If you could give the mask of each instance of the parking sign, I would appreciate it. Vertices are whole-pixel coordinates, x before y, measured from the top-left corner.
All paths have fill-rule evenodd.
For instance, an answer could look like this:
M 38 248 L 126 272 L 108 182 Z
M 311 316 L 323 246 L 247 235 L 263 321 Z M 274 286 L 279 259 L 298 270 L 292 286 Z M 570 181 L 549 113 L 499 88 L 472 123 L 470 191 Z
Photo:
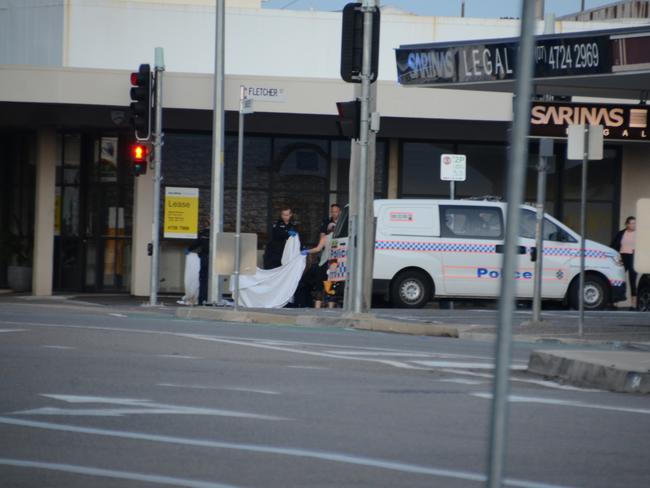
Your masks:
M 466 181 L 466 155 L 456 154 L 441 154 L 440 177 L 442 181 Z

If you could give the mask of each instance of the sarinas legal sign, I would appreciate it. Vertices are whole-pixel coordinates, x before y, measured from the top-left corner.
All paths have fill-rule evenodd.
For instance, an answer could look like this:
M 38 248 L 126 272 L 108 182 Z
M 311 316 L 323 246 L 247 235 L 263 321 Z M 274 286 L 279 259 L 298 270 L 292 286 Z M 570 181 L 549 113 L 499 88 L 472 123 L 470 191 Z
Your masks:
M 592 104 L 549 102 L 533 102 L 531 106 L 531 122 L 530 137 L 539 137 L 563 138 L 567 136 L 567 127 L 571 124 L 581 124 L 602 125 L 605 140 L 642 141 L 649 141 L 648 112 L 650 107 L 643 105 L 626 105 Z

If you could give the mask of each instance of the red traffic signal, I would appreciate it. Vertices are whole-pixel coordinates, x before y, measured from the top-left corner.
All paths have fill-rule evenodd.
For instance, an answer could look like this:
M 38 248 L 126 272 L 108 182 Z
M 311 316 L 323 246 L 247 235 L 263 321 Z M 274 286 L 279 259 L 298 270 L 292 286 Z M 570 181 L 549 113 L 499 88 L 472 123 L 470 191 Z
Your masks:
M 138 176 L 146 173 L 147 168 L 148 156 L 149 151 L 147 144 L 138 143 L 134 143 L 131 148 L 131 155 L 132 167 L 134 176 Z
M 134 85 L 130 89 L 130 97 L 132 101 L 130 105 L 131 113 L 131 122 L 135 131 L 136 139 L 141 140 L 149 140 L 151 133 L 152 78 L 150 65 L 146 64 L 141 64 L 137 72 L 131 73 L 130 78 L 131 85 Z

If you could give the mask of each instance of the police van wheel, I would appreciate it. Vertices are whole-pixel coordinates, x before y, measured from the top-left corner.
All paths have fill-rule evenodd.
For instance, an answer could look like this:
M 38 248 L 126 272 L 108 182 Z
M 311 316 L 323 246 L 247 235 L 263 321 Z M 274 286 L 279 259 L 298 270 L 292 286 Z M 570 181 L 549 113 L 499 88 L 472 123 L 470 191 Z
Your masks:
M 608 284 L 604 279 L 599 276 L 590 274 L 586 274 L 584 288 L 584 306 L 585 310 L 600 310 L 606 307 L 609 302 L 609 289 Z M 569 297 L 571 308 L 575 309 L 579 309 L 579 277 L 576 277 L 571 286 Z
M 421 308 L 430 300 L 432 293 L 432 285 L 430 279 L 425 273 L 415 270 L 410 270 L 402 273 L 395 278 L 391 285 L 391 302 L 395 307 L 402 308 Z

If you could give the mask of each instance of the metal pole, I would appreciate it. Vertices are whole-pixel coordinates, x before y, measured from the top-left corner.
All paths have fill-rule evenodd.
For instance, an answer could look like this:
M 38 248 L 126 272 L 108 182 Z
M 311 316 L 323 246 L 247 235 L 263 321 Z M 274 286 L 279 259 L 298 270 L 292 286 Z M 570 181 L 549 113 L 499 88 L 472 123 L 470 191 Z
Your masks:
M 215 39 L 215 55 L 213 105 L 212 171 L 211 204 L 211 219 L 209 249 L 209 289 L 208 294 L 209 300 L 213 305 L 220 304 L 222 296 L 222 285 L 217 273 L 215 260 L 218 236 L 223 230 L 224 162 L 224 91 L 225 25 L 225 0 L 216 0 Z
M 500 302 L 497 329 L 495 374 L 491 415 L 489 455 L 489 467 L 487 484 L 488 488 L 501 488 L 504 475 L 507 434 L 509 380 L 509 372 L 511 356 L 512 317 L 513 313 L 516 282 L 514 277 L 516 266 L 520 213 L 520 206 L 522 202 L 527 161 L 530 118 L 530 103 L 532 83 L 534 44 L 534 0 L 523 0 L 522 7 L 519 55 L 517 59 L 516 84 L 516 93 L 507 188 L 507 209 L 506 230 L 502 276 L 500 286 Z
M 238 140 L 237 182 L 236 211 L 235 251 L 234 289 L 235 290 L 234 305 L 235 311 L 239 310 L 239 286 L 241 255 L 241 223 L 242 201 L 243 167 L 243 150 L 244 128 L 244 113 L 245 87 L 240 86 L 240 106 L 239 117 Z
M 364 0 L 362 8 L 364 15 L 363 48 L 361 82 L 361 95 L 360 138 L 358 143 L 360 151 L 360 162 L 358 183 L 357 202 L 358 218 L 356 224 L 357 231 L 356 250 L 354 260 L 354 275 L 352 295 L 353 312 L 359 314 L 368 309 L 364 299 L 363 284 L 363 278 L 366 260 L 366 241 L 369 237 L 366 224 L 368 209 L 367 201 L 368 193 L 366 185 L 368 170 L 369 114 L 369 99 L 371 80 L 371 60 L 373 17 L 375 6 L 375 0 Z
M 532 322 L 537 323 L 542 322 L 541 313 L 541 300 L 543 272 L 543 228 L 546 192 L 547 171 L 548 167 L 547 162 L 547 157 L 540 154 L 538 164 L 537 199 L 536 207 L 537 211 L 536 218 L 536 258 L 534 276 L 535 275 L 533 297 L 533 313 Z
M 580 231 L 581 235 L 580 244 L 580 270 L 579 293 L 579 328 L 578 332 L 580 337 L 583 337 L 584 317 L 584 295 L 585 273 L 585 243 L 586 221 L 586 200 L 587 180 L 589 141 L 589 125 L 584 124 L 584 142 L 582 168 L 581 195 L 580 224 Z
M 455 181 L 450 181 L 450 199 L 453 200 L 455 199 Z
M 155 114 L 153 140 L 154 152 L 154 184 L 153 207 L 152 238 L 152 255 L 150 279 L 150 306 L 158 305 L 159 247 L 160 211 L 160 191 L 162 178 L 161 173 L 163 136 L 162 129 L 162 96 L 163 72 L 165 71 L 163 49 L 159 47 L 155 49 Z

